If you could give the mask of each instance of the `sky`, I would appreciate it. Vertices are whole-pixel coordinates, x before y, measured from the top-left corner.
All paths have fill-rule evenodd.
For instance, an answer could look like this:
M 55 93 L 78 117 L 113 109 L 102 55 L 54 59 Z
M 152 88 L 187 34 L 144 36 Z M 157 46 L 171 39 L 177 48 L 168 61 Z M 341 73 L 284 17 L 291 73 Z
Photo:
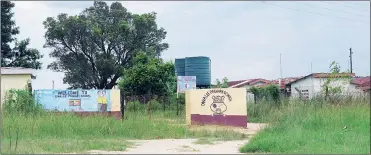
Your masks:
M 254 78 L 277 79 L 281 77 L 280 66 L 280 54 L 281 56 L 282 77 L 290 77 L 303 76 L 314 72 L 327 72 L 332 61 L 338 62 L 344 71 L 349 69 L 349 50 L 351 46 L 353 53 L 353 72 L 360 76 L 370 76 L 370 2 L 347 2 L 343 1 L 333 2 L 320 1 L 314 2 L 252 1 L 248 2 L 244 1 L 229 2 L 225 1 L 140 1 L 132 2 L 126 1 L 121 3 L 132 13 L 148 13 L 153 11 L 157 13 L 157 25 L 167 30 L 167 38 L 163 41 L 169 43 L 169 49 L 163 52 L 162 58 L 169 60 L 186 57 L 199 56 L 208 56 L 211 60 L 211 71 L 212 81 L 226 77 L 230 80 L 241 80 Z M 16 1 L 14 10 L 16 23 L 20 28 L 18 39 L 31 38 L 30 48 L 36 48 L 44 55 L 43 61 L 43 69 L 36 72 L 37 78 L 33 82 L 33 89 L 51 89 L 53 81 L 55 89 L 63 89 L 69 86 L 63 83 L 63 73 L 57 73 L 47 69 L 46 66 L 54 60 L 49 57 L 51 49 L 43 48 L 45 42 L 44 35 L 46 31 L 42 23 L 47 17 L 55 17 L 62 12 L 71 15 L 76 15 L 89 6 L 93 5 L 93 1 Z

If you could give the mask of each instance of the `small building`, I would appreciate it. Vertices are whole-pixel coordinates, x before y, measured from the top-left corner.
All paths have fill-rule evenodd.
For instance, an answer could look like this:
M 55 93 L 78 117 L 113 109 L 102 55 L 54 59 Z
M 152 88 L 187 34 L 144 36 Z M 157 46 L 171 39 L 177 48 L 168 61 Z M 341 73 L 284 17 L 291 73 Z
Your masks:
M 334 74 L 326 73 L 313 73 L 286 84 L 286 91 L 288 92 L 289 96 L 296 98 L 300 97 L 305 98 L 311 98 L 321 93 L 323 89 L 322 87 L 325 82 L 326 82 L 328 78 L 336 78 L 340 77 L 349 76 L 353 77 L 355 76 L 354 72 L 353 74 L 347 73 L 341 73 L 333 75 Z M 359 89 L 355 89 L 357 88 L 353 86 L 352 87 L 351 80 L 345 78 L 341 78 L 339 79 L 334 81 L 330 83 L 330 85 L 335 86 L 341 86 L 343 89 L 343 93 L 356 92 L 363 92 Z
M 249 103 L 253 103 L 254 101 L 254 95 L 248 90 L 252 87 L 259 87 L 264 86 L 270 83 L 270 82 L 271 81 L 259 78 L 257 79 L 252 79 L 244 80 L 232 81 L 228 82 L 228 87 L 231 88 L 246 88 L 247 93 L 246 96 L 246 101 Z
M 33 77 L 34 72 L 35 70 L 30 68 L 14 67 L 1 67 L 1 104 L 3 103 L 5 96 L 6 92 L 12 89 L 25 89 L 30 88 L 31 84 L 31 80 Z
M 303 77 L 287 77 L 285 78 L 281 78 L 276 80 L 272 80 L 269 84 L 271 84 L 279 86 L 280 89 L 283 90 L 286 88 L 286 84 L 297 80 Z
M 260 79 L 252 79 L 244 80 L 234 81 L 228 82 L 229 89 L 230 88 L 247 88 L 263 86 L 268 84 L 271 82 L 268 80 L 262 79 L 258 78 Z
M 353 89 L 357 89 L 361 91 L 370 93 L 371 91 L 371 77 L 369 76 L 365 76 L 367 77 L 354 77 L 351 82 L 351 86 L 355 88 Z

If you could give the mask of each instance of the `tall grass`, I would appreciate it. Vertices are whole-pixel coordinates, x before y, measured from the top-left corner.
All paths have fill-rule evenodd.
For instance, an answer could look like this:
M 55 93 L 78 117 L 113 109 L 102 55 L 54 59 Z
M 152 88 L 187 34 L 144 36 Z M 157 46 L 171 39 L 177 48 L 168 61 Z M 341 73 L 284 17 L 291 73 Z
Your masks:
M 5 95 L 4 101 L 3 108 L 1 112 L 7 114 L 7 115 L 18 114 L 31 115 L 38 114 L 43 112 L 42 105 L 37 103 L 31 93 L 31 92 L 24 90 L 18 90 L 12 89 L 8 91 L 7 91 Z
M 59 114 L 43 112 L 40 105 L 35 103 L 30 95 L 22 91 L 12 91 L 3 105 L 6 107 L 2 113 L 2 153 L 57 153 L 79 151 L 86 151 L 90 149 L 119 149 L 126 148 L 127 143 L 122 140 L 139 139 L 153 139 L 176 138 L 200 138 L 204 137 L 234 139 L 239 139 L 244 137 L 240 134 L 229 130 L 212 131 L 206 130 L 190 130 L 184 123 L 184 109 L 179 114 L 170 107 L 164 112 L 160 103 L 156 103 L 156 101 L 152 101 L 151 105 L 152 111 L 148 115 L 148 105 L 138 105 L 136 110 L 131 110 L 130 105 L 125 113 L 125 119 L 121 120 L 105 116 L 93 116 L 83 117 L 77 116 L 72 113 L 67 113 Z M 122 147 L 119 147 L 113 142 L 122 141 Z M 96 141 L 107 141 L 106 146 Z M 49 145 L 45 145 L 48 141 L 51 144 L 59 144 L 54 146 Z M 28 146 L 34 149 L 27 149 Z M 21 106 L 16 104 L 26 104 Z M 80 144 L 86 142 L 86 144 Z
M 302 101 L 294 100 L 288 101 L 279 107 L 273 107 L 265 103 L 258 105 L 253 105 L 256 111 L 264 112 L 255 115 L 255 121 L 261 121 L 270 123 L 269 127 L 259 133 L 247 144 L 240 149 L 241 152 L 288 153 L 355 153 L 369 153 L 370 149 L 370 105 L 369 100 L 361 99 L 345 99 L 347 98 L 338 99 L 334 102 L 320 98 L 308 101 Z

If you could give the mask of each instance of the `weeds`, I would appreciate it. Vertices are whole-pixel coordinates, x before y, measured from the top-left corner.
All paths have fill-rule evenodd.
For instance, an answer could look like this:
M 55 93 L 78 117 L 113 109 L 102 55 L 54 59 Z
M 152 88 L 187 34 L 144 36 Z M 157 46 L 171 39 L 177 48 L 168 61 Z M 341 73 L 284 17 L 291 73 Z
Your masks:
M 30 95 L 20 91 L 12 91 L 4 104 L 8 108 L 5 108 L 2 114 L 2 126 L 4 130 L 1 130 L 2 138 L 2 153 L 51 153 L 74 152 L 81 152 L 88 151 L 92 149 L 101 150 L 107 149 L 122 150 L 128 146 L 124 141 L 121 145 L 115 144 L 111 141 L 137 139 L 194 138 L 212 137 L 219 138 L 228 138 L 239 137 L 240 134 L 232 131 L 211 131 L 207 130 L 193 131 L 184 125 L 184 110 L 179 110 L 179 117 L 176 110 L 171 110 L 171 104 L 164 112 L 160 103 L 153 100 L 151 105 L 153 109 L 150 114 L 153 119 L 149 119 L 146 105 L 136 103 L 136 110 L 126 110 L 124 120 L 116 120 L 115 118 L 103 116 L 96 116 L 80 117 L 70 113 L 56 114 L 52 112 L 43 112 L 40 105 L 36 104 Z M 21 106 L 15 104 L 25 104 Z M 19 97 L 23 95 L 24 99 Z M 108 141 L 106 144 L 102 141 Z
M 266 103 L 251 105 L 254 109 L 247 112 L 253 114 L 255 121 L 261 121 L 270 123 L 271 125 L 258 134 L 247 144 L 240 148 L 240 152 L 249 153 L 257 152 L 270 153 L 292 153 L 296 154 L 315 153 L 333 153 L 350 154 L 369 153 L 370 143 L 369 139 L 370 135 L 370 103 L 366 100 L 358 98 L 348 99 L 343 98 L 335 100 L 338 102 L 326 100 L 322 98 L 318 98 L 307 101 L 292 100 L 283 105 L 278 108 L 275 108 Z M 250 120 L 253 118 L 249 115 Z
M 43 110 L 42 105 L 37 103 L 32 95 L 29 91 L 23 90 L 17 90 L 11 89 L 13 90 L 9 90 L 5 95 L 5 98 L 3 106 L 3 113 L 11 115 L 11 114 L 15 114 L 32 115 L 39 114 L 44 111 Z

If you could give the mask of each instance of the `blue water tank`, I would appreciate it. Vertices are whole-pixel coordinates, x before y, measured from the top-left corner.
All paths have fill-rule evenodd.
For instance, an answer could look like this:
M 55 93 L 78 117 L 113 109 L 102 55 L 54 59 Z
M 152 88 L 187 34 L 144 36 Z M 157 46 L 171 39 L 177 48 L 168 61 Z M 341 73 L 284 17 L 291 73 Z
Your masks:
M 196 85 L 199 86 L 210 86 L 211 82 L 211 61 L 209 57 L 200 56 L 198 57 L 186 57 L 185 60 L 185 76 L 196 76 Z
M 179 59 L 175 59 L 175 65 L 176 75 L 179 76 L 185 76 L 185 59 L 183 58 Z

